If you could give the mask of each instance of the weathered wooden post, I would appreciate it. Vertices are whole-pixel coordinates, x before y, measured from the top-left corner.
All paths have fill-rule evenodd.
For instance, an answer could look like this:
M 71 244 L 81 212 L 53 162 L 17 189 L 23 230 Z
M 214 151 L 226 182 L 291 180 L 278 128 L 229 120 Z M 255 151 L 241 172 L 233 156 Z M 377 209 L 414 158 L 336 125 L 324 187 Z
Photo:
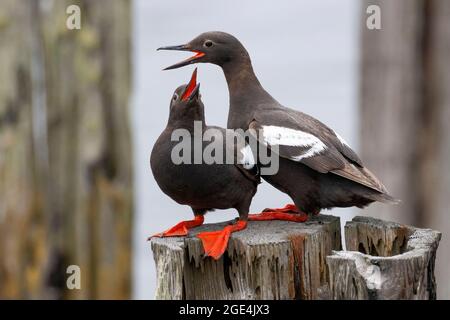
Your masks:
M 435 299 L 434 261 L 441 234 L 436 231 L 416 228 L 370 218 L 358 217 L 347 223 L 345 229 L 347 249 L 352 251 L 341 251 L 340 221 L 338 217 L 320 215 L 303 224 L 283 221 L 250 222 L 246 230 L 233 234 L 223 257 L 217 261 L 210 258 L 204 259 L 201 242 L 194 234 L 223 228 L 225 223 L 205 225 L 195 229 L 185 238 L 154 238 L 151 243 L 157 270 L 156 299 Z
M 340 221 L 338 217 L 320 215 L 303 224 L 283 221 L 249 222 L 246 230 L 233 234 L 229 241 L 228 250 L 217 262 L 210 258 L 204 259 L 201 241 L 193 235 L 199 232 L 223 228 L 224 224 L 211 224 L 196 228 L 189 238 L 152 238 L 152 245 L 157 271 L 157 282 L 156 299 L 317 299 L 322 287 L 328 283 L 328 274 L 326 266 L 326 258 L 333 250 L 341 250 Z
M 327 264 L 329 269 L 331 298 L 336 299 L 436 299 L 436 286 L 434 271 L 436 253 L 441 236 L 439 232 L 428 229 L 421 229 L 367 217 L 355 217 L 352 221 L 347 223 L 345 227 L 345 236 L 347 251 L 334 252 L 333 255 L 327 257 Z

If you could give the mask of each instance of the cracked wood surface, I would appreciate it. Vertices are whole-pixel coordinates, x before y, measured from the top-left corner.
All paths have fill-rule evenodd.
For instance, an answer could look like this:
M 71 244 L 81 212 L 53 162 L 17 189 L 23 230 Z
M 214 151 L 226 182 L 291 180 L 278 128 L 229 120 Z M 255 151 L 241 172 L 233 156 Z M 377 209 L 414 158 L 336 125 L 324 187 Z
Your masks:
M 156 299 L 436 299 L 436 283 L 434 275 L 435 258 L 441 234 L 435 230 L 417 228 L 367 217 L 356 217 L 345 225 L 346 251 L 341 251 L 340 226 L 338 217 L 320 215 L 303 224 L 282 221 L 250 222 L 247 229 L 232 235 L 227 251 L 219 261 L 204 257 L 201 242 L 195 236 L 198 232 L 222 229 L 228 222 L 206 225 L 193 229 L 187 238 L 154 238 L 151 243 L 157 270 Z
M 356 217 L 345 225 L 345 234 L 347 251 L 336 251 L 330 256 L 326 258 L 330 274 L 330 298 L 335 299 L 436 299 L 436 284 L 434 272 L 436 253 L 441 236 L 439 232 L 429 229 L 422 229 L 367 217 Z
M 155 260 L 158 280 L 156 294 L 157 299 L 318 299 L 322 289 L 328 282 L 326 258 L 333 250 L 341 250 L 340 221 L 338 217 L 320 215 L 303 224 L 283 221 L 249 222 L 247 229 L 233 234 L 223 257 L 216 261 L 210 258 L 203 258 L 203 249 L 200 240 L 194 236 L 197 232 L 217 230 L 224 227 L 226 223 L 204 225 L 194 229 L 187 238 L 154 238 L 151 242 Z

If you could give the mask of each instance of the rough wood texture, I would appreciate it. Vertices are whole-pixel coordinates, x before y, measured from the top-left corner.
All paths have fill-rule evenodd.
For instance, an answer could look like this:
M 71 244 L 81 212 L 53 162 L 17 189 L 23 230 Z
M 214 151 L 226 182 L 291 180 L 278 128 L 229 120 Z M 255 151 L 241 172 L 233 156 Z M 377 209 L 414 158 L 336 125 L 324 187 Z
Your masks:
M 154 238 L 151 243 L 157 270 L 157 286 L 156 299 L 316 299 L 321 295 L 321 291 L 328 282 L 328 275 L 325 258 L 333 250 L 341 250 L 340 221 L 338 217 L 320 215 L 303 224 L 281 221 L 259 222 L 249 222 L 247 229 L 232 235 L 227 251 L 220 260 L 215 261 L 210 258 L 204 259 L 201 241 L 194 236 L 197 232 L 221 229 L 225 224 L 204 225 L 192 231 L 188 238 Z
M 113 1 L 82 1 L 2 0 L 0 9 L 0 298 L 130 298 L 131 275 L 132 167 L 131 139 L 128 120 L 130 84 L 130 2 L 125 0 Z M 81 290 L 66 290 L 66 267 L 72 263 L 81 267 Z M 71 3 L 81 7 L 81 30 L 66 29 L 66 9 Z
M 436 299 L 436 284 L 434 276 L 434 269 L 436 253 L 441 236 L 439 232 L 428 229 L 420 229 L 395 223 L 364 217 L 355 217 L 352 221 L 347 223 L 345 227 L 345 234 L 347 251 L 334 252 L 327 260 L 330 276 L 330 294 L 332 299 Z

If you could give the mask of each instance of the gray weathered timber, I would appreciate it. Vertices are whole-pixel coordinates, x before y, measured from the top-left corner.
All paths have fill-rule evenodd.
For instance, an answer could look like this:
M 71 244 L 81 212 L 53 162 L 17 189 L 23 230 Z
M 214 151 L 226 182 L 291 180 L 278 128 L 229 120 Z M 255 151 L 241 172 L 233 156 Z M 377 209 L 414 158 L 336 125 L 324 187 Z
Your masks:
M 216 261 L 210 258 L 204 259 L 201 241 L 194 236 L 197 232 L 216 230 L 224 227 L 226 223 L 205 225 L 192 230 L 187 238 L 153 238 L 151 243 L 157 270 L 157 282 L 156 299 L 316 299 L 321 295 L 321 290 L 328 282 L 326 258 L 332 251 L 341 249 L 340 222 L 338 217 L 320 215 L 303 224 L 283 221 L 249 222 L 247 229 L 232 235 L 227 250 L 222 258 Z
M 441 237 L 441 233 L 428 229 L 420 229 L 413 227 L 366 217 L 355 217 L 352 221 L 347 223 L 345 227 L 345 234 L 347 251 L 334 252 L 327 260 L 330 282 L 330 297 L 334 299 L 436 299 L 436 286 L 434 274 L 434 268 L 437 248 Z

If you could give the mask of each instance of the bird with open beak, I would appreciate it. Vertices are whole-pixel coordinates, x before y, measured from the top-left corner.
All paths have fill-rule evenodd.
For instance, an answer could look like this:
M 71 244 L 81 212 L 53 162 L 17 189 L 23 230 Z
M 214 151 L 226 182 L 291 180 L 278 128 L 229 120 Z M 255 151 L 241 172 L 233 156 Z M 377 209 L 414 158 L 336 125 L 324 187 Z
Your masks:
M 212 63 L 221 67 L 225 75 L 229 89 L 230 105 L 227 127 L 233 129 L 253 129 L 262 133 L 257 137 L 260 144 L 276 150 L 279 156 L 279 170 L 274 174 L 261 176 L 269 183 L 292 198 L 295 204 L 279 209 L 272 209 L 265 214 L 267 219 L 273 218 L 273 212 L 300 214 L 317 214 L 323 209 L 357 206 L 361 208 L 375 201 L 390 203 L 399 202 L 391 196 L 381 182 L 366 168 L 361 160 L 345 140 L 332 129 L 313 117 L 299 111 L 283 106 L 264 89 L 255 75 L 249 54 L 240 41 L 230 34 L 216 31 L 201 34 L 186 44 L 159 48 L 159 50 L 178 50 L 195 52 L 194 56 L 164 69 L 166 70 L 178 68 L 195 63 Z
M 191 206 L 194 216 L 193 220 L 183 221 L 171 228 L 154 236 L 160 237 L 183 236 L 187 235 L 190 229 L 203 224 L 205 213 L 212 210 L 234 208 L 239 212 L 239 218 L 237 222 L 227 226 L 222 230 L 210 232 L 202 232 L 197 235 L 202 241 L 206 256 L 210 256 L 218 260 L 226 250 L 231 233 L 244 229 L 247 223 L 250 204 L 260 181 L 256 166 L 252 156 L 245 142 L 235 137 L 235 132 L 218 127 L 208 126 L 205 122 L 204 109 L 199 90 L 200 84 L 196 84 L 197 70 L 195 70 L 188 84 L 177 87 L 171 98 L 169 119 L 166 127 L 157 140 L 151 152 L 150 164 L 155 179 L 162 191 L 179 204 Z M 179 129 L 189 132 L 192 141 L 188 142 L 192 145 L 199 143 L 204 151 L 208 144 L 202 137 L 208 130 L 210 141 L 220 142 L 225 152 L 231 152 L 236 157 L 234 163 L 228 165 L 224 160 L 217 163 L 174 163 L 172 152 L 179 142 L 172 139 L 172 134 Z M 201 126 L 202 135 L 196 136 L 194 132 L 196 124 Z M 194 148 L 189 148 L 190 152 L 194 153 Z M 195 159 L 192 153 L 190 159 Z M 232 140 L 231 144 L 225 143 Z M 241 156 L 245 154 L 245 159 Z

